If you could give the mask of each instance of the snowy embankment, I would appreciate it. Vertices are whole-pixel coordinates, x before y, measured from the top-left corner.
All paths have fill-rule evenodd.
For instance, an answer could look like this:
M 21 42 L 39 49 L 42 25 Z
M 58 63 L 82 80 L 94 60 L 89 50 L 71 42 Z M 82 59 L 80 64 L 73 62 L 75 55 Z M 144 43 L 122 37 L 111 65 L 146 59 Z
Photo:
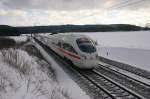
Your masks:
M 149 45 L 150 39 L 149 40 L 150 35 L 150 31 L 132 31 L 130 32 L 106 32 L 90 33 L 86 33 L 84 34 L 88 35 L 98 42 L 98 52 L 100 56 L 113 60 L 120 62 L 122 62 L 139 68 L 150 71 L 150 60 L 149 62 L 150 56 L 150 43 Z
M 65 73 L 61 67 L 61 66 L 58 65 L 53 58 L 49 55 L 48 54 L 38 43 L 33 44 L 38 48 L 41 53 L 46 60 L 51 63 L 52 68 L 54 69 L 57 77 L 57 79 L 60 85 L 67 90 L 72 97 L 74 99 L 90 99 L 90 97 L 84 92 L 83 91 L 71 78 L 72 77 L 67 76 L 69 75 Z
M 100 32 L 90 33 L 86 33 L 84 34 L 88 35 L 98 42 L 99 46 L 104 47 L 116 47 L 131 48 L 141 49 L 150 50 L 150 43 L 149 45 L 150 39 L 149 40 L 150 35 L 150 31 L 133 31 L 127 32 L 123 31 L 125 32 Z
M 16 49 L 10 48 L 11 49 L 6 49 L 0 50 L 0 99 L 72 99 L 69 95 L 66 90 L 62 88 L 56 80 L 55 77 L 54 71 L 49 69 L 52 69 L 48 66 L 51 66 L 45 62 L 45 61 L 34 56 L 30 56 L 26 51 L 20 49 Z

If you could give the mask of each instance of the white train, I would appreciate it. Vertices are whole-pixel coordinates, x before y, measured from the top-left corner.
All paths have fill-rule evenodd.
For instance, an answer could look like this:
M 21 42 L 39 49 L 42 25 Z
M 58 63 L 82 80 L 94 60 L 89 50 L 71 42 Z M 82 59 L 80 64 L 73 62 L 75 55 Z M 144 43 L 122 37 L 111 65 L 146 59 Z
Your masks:
M 77 34 L 53 34 L 55 35 L 43 36 L 36 36 L 37 40 L 38 39 L 51 48 L 51 49 L 64 58 L 68 59 L 69 60 L 76 66 L 83 69 L 90 69 L 96 67 L 98 64 L 98 54 L 96 48 L 95 42 L 89 37 L 85 35 Z

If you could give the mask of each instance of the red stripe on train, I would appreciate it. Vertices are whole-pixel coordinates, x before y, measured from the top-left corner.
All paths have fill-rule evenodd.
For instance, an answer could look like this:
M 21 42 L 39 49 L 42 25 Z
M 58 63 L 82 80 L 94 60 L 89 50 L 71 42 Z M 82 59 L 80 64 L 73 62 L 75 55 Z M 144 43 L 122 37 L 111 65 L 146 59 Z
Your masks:
M 59 48 L 58 48 L 60 51 L 72 57 L 77 59 L 81 59 L 80 56 L 75 55 L 70 52 L 63 50 L 65 49 Z

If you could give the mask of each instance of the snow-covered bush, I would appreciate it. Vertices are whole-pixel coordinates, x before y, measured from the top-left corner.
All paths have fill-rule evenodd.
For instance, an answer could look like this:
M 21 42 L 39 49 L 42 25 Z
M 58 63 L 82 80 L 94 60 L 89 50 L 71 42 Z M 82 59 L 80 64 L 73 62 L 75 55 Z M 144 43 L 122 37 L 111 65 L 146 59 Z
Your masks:
M 29 59 L 27 53 L 24 51 L 16 49 L 16 50 L 12 48 L 11 48 L 7 50 L 3 50 L 1 51 L 3 56 L 3 60 L 11 66 L 15 67 L 16 68 L 21 72 L 24 74 L 28 74 L 30 72 L 31 68 L 31 66 L 34 62 L 33 63 L 32 59 Z
M 56 79 L 54 75 L 55 72 L 51 70 L 50 71 L 49 65 L 45 61 L 34 56 L 30 56 L 26 51 L 18 49 L 11 49 L 13 48 L 6 50 L 1 50 L 0 53 L 0 99 L 71 99 L 71 98 L 68 93 L 58 84 Z

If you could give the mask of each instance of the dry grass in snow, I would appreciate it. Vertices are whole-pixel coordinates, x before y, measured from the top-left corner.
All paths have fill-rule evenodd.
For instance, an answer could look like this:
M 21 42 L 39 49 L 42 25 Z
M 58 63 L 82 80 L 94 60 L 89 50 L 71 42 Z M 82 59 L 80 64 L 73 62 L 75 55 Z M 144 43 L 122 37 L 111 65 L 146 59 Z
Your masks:
M 30 56 L 26 51 L 18 49 L 14 49 L 10 48 L 11 49 L 4 50 L 0 50 L 0 99 L 71 99 L 71 98 L 68 93 L 68 92 L 65 91 L 57 82 L 54 70 L 43 60 L 39 59 L 39 58 L 34 56 Z

